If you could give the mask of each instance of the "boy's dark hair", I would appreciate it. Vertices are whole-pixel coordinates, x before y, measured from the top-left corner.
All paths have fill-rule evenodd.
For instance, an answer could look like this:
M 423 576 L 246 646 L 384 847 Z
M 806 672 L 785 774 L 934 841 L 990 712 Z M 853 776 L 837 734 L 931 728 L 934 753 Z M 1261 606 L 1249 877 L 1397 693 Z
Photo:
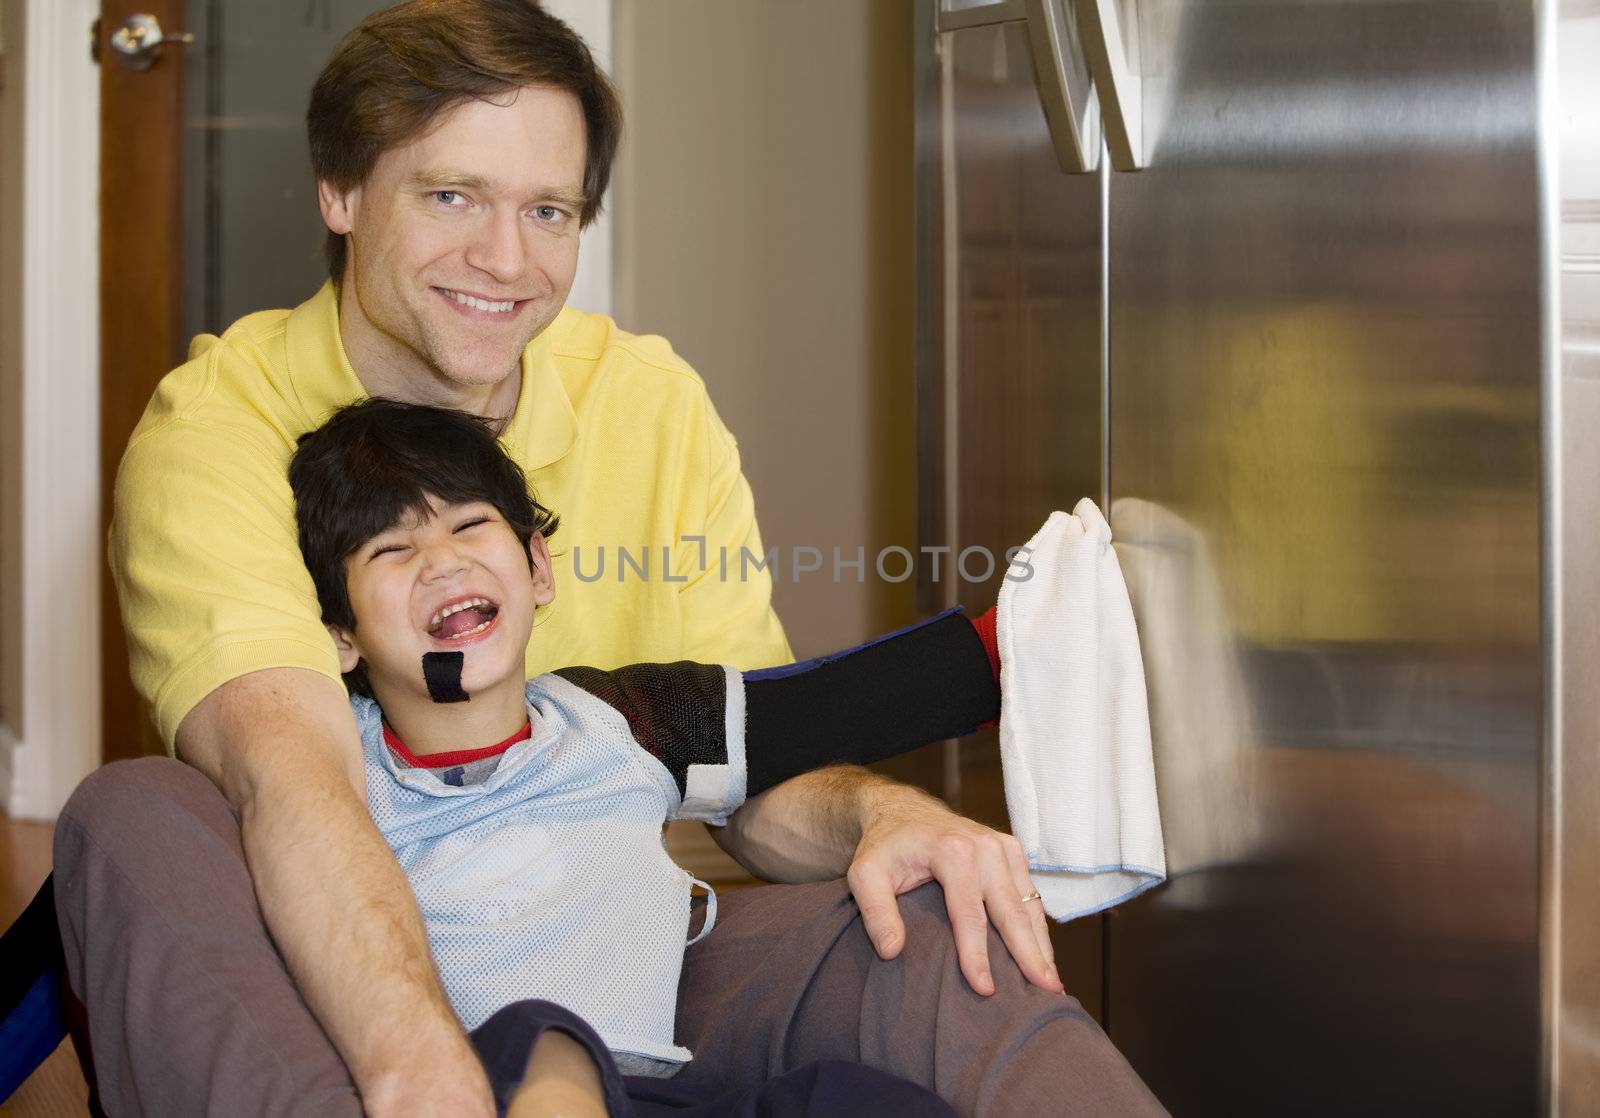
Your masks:
M 578 99 L 585 122 L 586 154 L 580 227 L 587 226 L 598 214 L 620 138 L 623 117 L 618 96 L 579 35 L 532 0 L 412 0 L 370 15 L 341 41 L 315 83 L 306 117 L 314 177 L 346 191 L 363 183 L 382 153 L 422 135 L 441 113 L 471 99 L 492 99 L 526 86 L 547 86 L 569 91 Z M 325 249 L 330 275 L 336 283 L 342 279 L 346 261 L 345 238 L 329 231 Z
M 313 579 L 325 622 L 351 631 L 357 626 L 348 594 L 345 560 L 374 537 L 398 524 L 407 513 L 428 514 L 428 497 L 451 503 L 486 502 L 499 511 L 526 550 L 534 532 L 550 538 L 558 528 L 560 519 L 531 495 L 523 471 L 504 451 L 484 419 L 459 411 L 376 398 L 343 407 L 319 428 L 302 436 L 289 468 L 302 555 Z M 363 668 L 345 675 L 352 692 L 370 694 Z

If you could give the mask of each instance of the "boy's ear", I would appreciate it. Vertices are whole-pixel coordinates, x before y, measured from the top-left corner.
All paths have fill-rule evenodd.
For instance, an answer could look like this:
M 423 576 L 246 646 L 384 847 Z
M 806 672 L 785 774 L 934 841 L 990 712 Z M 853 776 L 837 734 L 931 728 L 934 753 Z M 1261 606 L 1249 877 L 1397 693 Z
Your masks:
M 341 673 L 350 673 L 360 664 L 360 654 L 353 641 L 353 633 L 328 623 L 326 628 L 333 639 L 338 653 Z
M 529 541 L 530 571 L 533 583 L 535 607 L 547 605 L 554 599 L 555 593 L 550 556 L 546 542 L 541 533 L 534 532 Z

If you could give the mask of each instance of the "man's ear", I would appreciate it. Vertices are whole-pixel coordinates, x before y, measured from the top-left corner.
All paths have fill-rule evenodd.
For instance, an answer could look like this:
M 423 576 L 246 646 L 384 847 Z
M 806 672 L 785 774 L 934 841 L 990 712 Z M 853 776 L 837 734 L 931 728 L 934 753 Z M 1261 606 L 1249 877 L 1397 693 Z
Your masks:
M 325 627 L 333 638 L 339 659 L 341 673 L 350 673 L 360 664 L 361 656 L 354 642 L 353 633 L 328 623 Z
M 553 601 L 555 594 L 551 561 L 546 541 L 541 533 L 534 532 L 529 541 L 530 571 L 533 583 L 535 606 L 544 606 Z
M 318 203 L 324 222 L 330 231 L 339 235 L 349 234 L 353 228 L 355 208 L 359 200 L 360 186 L 343 191 L 327 180 L 319 180 L 317 185 Z

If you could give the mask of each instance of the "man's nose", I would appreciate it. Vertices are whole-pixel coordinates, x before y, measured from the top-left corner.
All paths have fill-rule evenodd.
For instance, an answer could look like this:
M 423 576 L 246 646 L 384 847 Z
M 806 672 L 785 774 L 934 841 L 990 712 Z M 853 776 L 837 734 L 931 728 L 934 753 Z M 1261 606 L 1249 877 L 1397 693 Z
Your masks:
M 521 278 L 525 269 L 526 253 L 522 223 L 519 215 L 513 212 L 493 211 L 479 229 L 467 252 L 467 261 L 469 265 L 488 274 L 500 283 L 511 283 Z

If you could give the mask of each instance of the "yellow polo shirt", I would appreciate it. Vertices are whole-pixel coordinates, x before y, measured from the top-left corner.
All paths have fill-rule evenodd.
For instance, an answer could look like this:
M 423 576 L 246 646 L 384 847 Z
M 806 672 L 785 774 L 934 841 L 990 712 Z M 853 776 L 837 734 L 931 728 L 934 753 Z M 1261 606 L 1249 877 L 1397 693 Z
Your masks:
M 537 617 L 525 660 L 529 677 L 559 666 L 692 659 L 752 668 L 787 662 L 793 658 L 775 613 L 749 486 L 742 475 L 736 442 L 718 418 L 700 379 L 661 338 L 626 334 L 607 317 L 567 308 L 524 350 L 519 400 L 501 442 L 525 470 L 537 499 L 562 517 L 551 543 L 557 599 Z M 117 475 L 110 553 L 137 688 L 151 705 L 169 750 L 182 719 L 208 693 L 233 678 L 267 668 L 299 666 L 339 679 L 338 662 L 298 547 L 287 465 L 300 435 L 322 424 L 335 409 L 366 396 L 341 347 L 336 295 L 329 284 L 297 309 L 247 315 L 218 338 L 203 335 L 191 348 L 191 360 L 164 377 L 131 439 Z

